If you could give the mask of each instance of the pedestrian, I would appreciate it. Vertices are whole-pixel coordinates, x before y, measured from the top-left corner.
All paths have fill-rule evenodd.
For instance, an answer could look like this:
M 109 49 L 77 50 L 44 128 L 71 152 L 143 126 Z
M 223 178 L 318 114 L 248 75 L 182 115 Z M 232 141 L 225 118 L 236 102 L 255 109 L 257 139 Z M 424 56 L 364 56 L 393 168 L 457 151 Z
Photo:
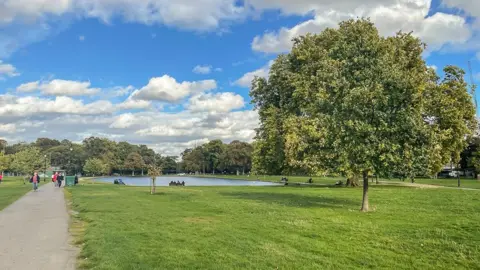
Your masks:
M 75 175 L 74 181 L 74 185 L 77 185 L 79 181 L 78 176 L 79 175 Z
M 0 185 L 2 183 L 3 177 L 3 173 L 0 173 Z
M 60 188 L 62 186 L 62 182 L 64 178 L 63 173 L 60 173 L 57 177 L 58 187 Z
M 58 172 L 55 172 L 52 176 L 52 182 L 54 182 L 54 185 L 56 188 L 57 184 Z
M 33 185 L 33 190 L 36 191 L 37 191 L 38 187 L 38 184 L 40 179 L 37 172 L 34 172 L 34 174 L 30 179 L 30 183 L 34 184 Z

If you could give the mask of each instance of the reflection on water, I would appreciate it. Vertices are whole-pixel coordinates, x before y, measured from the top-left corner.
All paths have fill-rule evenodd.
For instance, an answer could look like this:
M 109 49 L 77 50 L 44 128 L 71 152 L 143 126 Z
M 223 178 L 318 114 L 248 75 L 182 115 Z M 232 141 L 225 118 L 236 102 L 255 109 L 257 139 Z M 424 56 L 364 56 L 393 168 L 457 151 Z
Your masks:
M 266 186 L 279 185 L 281 184 L 270 182 L 252 181 L 238 180 L 234 180 L 215 178 L 207 178 L 185 177 L 179 177 L 173 176 L 171 177 L 157 177 L 156 186 L 169 186 L 170 181 L 180 182 L 184 181 L 186 186 Z M 119 177 L 110 177 L 98 178 L 94 180 L 104 182 L 113 183 L 115 179 L 121 179 L 126 185 L 139 186 L 149 186 L 151 181 L 149 177 L 133 177 L 123 176 Z

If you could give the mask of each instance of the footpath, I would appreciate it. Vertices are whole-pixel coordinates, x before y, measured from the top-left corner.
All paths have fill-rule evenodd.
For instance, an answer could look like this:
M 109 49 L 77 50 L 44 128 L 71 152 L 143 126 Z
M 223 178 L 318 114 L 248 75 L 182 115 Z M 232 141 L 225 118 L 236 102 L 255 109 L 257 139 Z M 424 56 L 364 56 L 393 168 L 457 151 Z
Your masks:
M 69 221 L 69 217 L 63 192 L 63 188 L 54 188 L 53 182 L 39 187 L 38 192 L 30 192 L 0 212 L 0 270 L 71 270 L 75 269 L 76 250 L 70 243 L 70 238 L 68 229 Z

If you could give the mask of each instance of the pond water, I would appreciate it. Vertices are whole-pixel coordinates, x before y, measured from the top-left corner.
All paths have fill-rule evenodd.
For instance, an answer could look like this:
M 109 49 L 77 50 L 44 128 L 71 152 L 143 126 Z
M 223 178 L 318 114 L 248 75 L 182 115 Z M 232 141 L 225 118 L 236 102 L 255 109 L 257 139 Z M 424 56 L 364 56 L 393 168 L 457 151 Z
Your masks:
M 168 186 L 171 181 L 180 182 L 184 181 L 186 186 L 267 186 L 282 185 L 278 183 L 257 181 L 235 180 L 216 178 L 205 178 L 173 176 L 169 177 L 157 177 L 156 182 L 156 186 Z M 137 186 L 149 186 L 151 181 L 149 177 L 134 177 L 123 176 L 119 177 L 108 177 L 98 178 L 93 181 L 113 183 L 115 179 L 121 179 L 126 185 Z

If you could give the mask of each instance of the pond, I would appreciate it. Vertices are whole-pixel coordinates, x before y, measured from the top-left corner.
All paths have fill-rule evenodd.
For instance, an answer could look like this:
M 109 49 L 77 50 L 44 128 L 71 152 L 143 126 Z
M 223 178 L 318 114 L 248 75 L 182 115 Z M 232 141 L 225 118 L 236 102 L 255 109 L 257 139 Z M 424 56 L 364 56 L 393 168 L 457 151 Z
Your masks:
M 169 176 L 167 177 L 157 177 L 156 186 L 168 186 L 171 181 L 180 182 L 184 181 L 186 186 L 271 186 L 280 185 L 282 184 L 270 182 L 256 181 L 236 180 L 216 178 L 206 178 L 182 176 Z M 149 177 L 134 177 L 122 176 L 120 177 L 108 177 L 96 178 L 94 181 L 113 183 L 115 179 L 121 179 L 126 185 L 137 186 L 149 186 L 151 181 Z

